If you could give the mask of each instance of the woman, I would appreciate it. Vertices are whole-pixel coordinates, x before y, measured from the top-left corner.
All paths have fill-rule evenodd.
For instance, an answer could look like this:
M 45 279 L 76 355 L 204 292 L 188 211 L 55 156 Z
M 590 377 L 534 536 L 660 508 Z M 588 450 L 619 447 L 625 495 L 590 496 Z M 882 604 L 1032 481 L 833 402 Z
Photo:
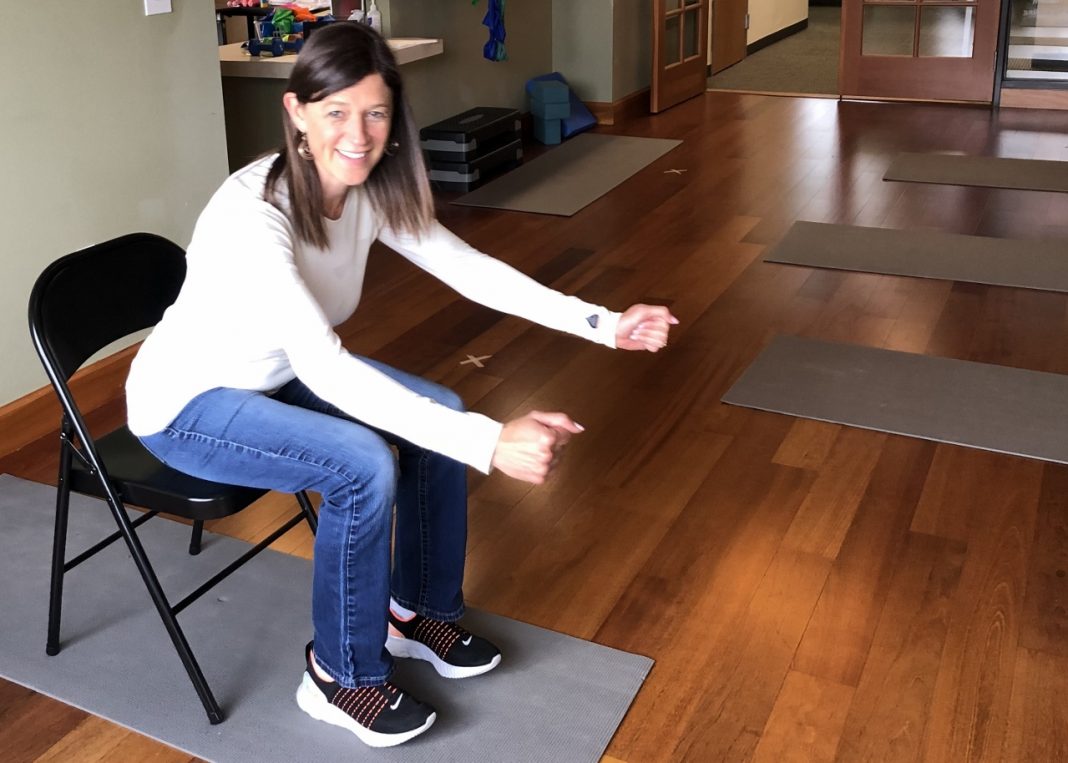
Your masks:
M 363 25 L 341 22 L 316 32 L 301 52 L 283 98 L 285 142 L 277 154 L 257 160 L 226 180 L 199 217 L 187 254 L 187 276 L 181 292 L 135 358 L 127 385 L 129 426 L 151 452 L 174 468 L 204 478 L 289 492 L 309 489 L 322 494 L 313 564 L 313 640 L 305 650 L 306 672 L 296 695 L 299 706 L 315 718 L 349 729 L 372 747 L 397 744 L 424 732 L 435 720 L 435 711 L 389 683 L 394 656 L 428 660 L 443 677 L 474 676 L 496 667 L 502 657 L 495 646 L 455 625 L 463 612 L 462 585 L 466 536 L 466 465 L 538 484 L 546 478 L 561 447 L 582 428 L 563 413 L 532 412 L 503 424 L 464 409 L 457 396 L 441 386 L 345 351 L 332 327 L 350 317 L 359 302 L 368 248 L 377 239 L 473 300 L 609 346 L 654 352 L 665 345 L 673 318 L 664 307 L 636 305 L 621 315 L 554 292 L 468 246 L 436 222 L 414 128 L 394 59 L 383 39 Z M 391 568 L 391 530 L 394 504 L 397 514 Z

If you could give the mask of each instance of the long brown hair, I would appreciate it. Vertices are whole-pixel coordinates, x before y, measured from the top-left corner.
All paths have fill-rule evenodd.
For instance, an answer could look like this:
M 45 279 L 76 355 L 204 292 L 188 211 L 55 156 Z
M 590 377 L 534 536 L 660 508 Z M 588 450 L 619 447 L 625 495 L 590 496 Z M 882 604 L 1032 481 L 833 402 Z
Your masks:
M 418 142 L 418 133 L 404 94 L 403 85 L 395 58 L 384 39 L 369 26 L 355 22 L 334 22 L 311 35 L 299 54 L 286 88 L 302 103 L 316 102 L 355 84 L 368 75 L 379 74 L 392 93 L 393 109 L 390 134 L 387 141 L 387 151 L 366 180 L 365 186 L 376 209 L 394 229 L 416 235 L 426 230 L 434 216 L 432 196 Z M 265 199 L 289 215 L 300 240 L 324 248 L 329 244 L 323 219 L 325 211 L 320 181 L 314 162 L 302 159 L 297 151 L 300 135 L 283 106 L 282 110 L 284 141 L 268 174 L 265 189 Z M 289 198 L 288 209 L 281 203 L 277 185 L 285 182 Z

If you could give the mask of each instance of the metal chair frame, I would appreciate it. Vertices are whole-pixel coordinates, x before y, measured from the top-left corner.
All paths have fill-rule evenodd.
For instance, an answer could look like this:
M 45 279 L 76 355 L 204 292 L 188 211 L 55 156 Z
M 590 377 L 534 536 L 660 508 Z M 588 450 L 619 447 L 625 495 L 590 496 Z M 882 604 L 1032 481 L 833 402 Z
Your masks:
M 269 491 L 210 482 L 178 473 L 156 460 L 124 426 L 97 439 L 92 436 L 67 382 L 92 354 L 118 339 L 155 324 L 176 297 L 185 273 L 184 251 L 173 243 L 153 234 L 139 233 L 121 237 L 65 256 L 50 265 L 38 278 L 30 296 L 29 319 L 31 338 L 62 408 L 59 460 L 46 653 L 55 656 L 60 650 L 60 627 L 64 574 L 121 538 L 126 545 L 212 724 L 222 723 L 224 716 L 177 620 L 178 614 L 296 525 L 306 520 L 313 534 L 317 531 L 317 516 L 305 491 L 295 494 L 301 509 L 265 538 L 173 605 L 167 598 L 135 529 L 162 512 L 193 520 L 189 554 L 200 553 L 204 520 L 228 516 L 243 509 Z M 104 498 L 117 525 L 117 531 L 67 561 L 67 526 L 71 491 Z M 122 454 L 125 466 L 135 477 L 109 472 L 107 450 Z M 84 329 L 96 304 L 105 304 L 104 328 Z M 129 316 L 123 315 L 122 300 L 132 288 L 137 293 Z M 126 502 L 148 510 L 132 520 Z M 120 272 L 112 295 L 98 293 L 111 288 L 110 276 Z M 145 481 L 135 475 L 144 468 L 150 476 Z M 75 304 L 56 306 L 62 298 Z M 62 336 L 64 328 L 77 328 Z M 70 337 L 81 331 L 89 336 Z

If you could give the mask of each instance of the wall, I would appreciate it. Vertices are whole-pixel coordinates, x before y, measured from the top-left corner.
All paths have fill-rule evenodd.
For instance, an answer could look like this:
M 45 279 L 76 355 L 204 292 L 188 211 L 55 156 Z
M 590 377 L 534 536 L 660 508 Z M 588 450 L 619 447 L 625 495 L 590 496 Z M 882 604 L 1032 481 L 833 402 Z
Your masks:
M 613 64 L 613 74 L 612 101 L 617 101 L 633 93 L 650 87 L 652 70 L 652 0 L 615 0 L 612 58 Z
M 808 18 L 808 0 L 749 0 L 750 27 L 747 33 L 747 44 L 752 44 L 774 33 Z
M 49 262 L 61 255 L 124 233 L 142 230 L 158 233 L 186 246 L 199 210 L 227 173 L 213 4 L 187 0 L 174 0 L 174 13 L 145 17 L 140 0 L 86 4 L 72 0 L 34 0 L 31 21 L 17 24 L 17 33 L 5 34 L 2 57 L 7 72 L 0 82 L 0 102 L 4 102 L 3 143 L 7 148 L 0 188 L 0 216 L 5 234 L 0 295 L 0 343 L 4 361 L 0 368 L 0 406 L 47 383 L 28 337 L 25 308 L 33 281 Z
M 417 122 L 421 127 L 475 106 L 513 107 L 523 111 L 527 109 L 524 85 L 529 78 L 552 71 L 552 0 L 528 0 L 506 3 L 505 15 L 507 60 L 500 62 L 488 61 L 481 53 L 490 33 L 482 23 L 488 0 L 481 0 L 475 6 L 468 0 L 395 0 L 390 5 L 390 35 L 396 37 L 436 37 L 444 39 L 445 51 L 443 55 L 403 65 L 402 72 Z
M 610 103 L 614 100 L 613 76 L 614 20 L 612 0 L 552 0 L 551 10 L 552 22 L 552 69 L 561 73 L 581 100 Z

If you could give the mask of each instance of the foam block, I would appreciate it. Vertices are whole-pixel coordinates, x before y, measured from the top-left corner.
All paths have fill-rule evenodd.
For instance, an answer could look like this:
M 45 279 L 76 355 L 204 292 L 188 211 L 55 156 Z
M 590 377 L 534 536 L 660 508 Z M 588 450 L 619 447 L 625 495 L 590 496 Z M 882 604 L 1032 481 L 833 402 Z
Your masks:
M 596 125 L 597 120 L 581 100 L 569 89 L 569 100 L 571 108 L 571 115 L 562 120 L 561 132 L 563 139 L 588 129 Z M 567 86 L 566 80 L 559 72 L 553 72 L 548 74 L 538 76 L 528 81 L 526 87 L 528 94 L 532 92 L 538 82 L 555 81 Z
M 536 118 L 545 119 L 564 119 L 569 117 L 571 113 L 570 103 L 568 101 L 560 102 L 544 102 L 537 98 L 531 97 L 531 112 Z
M 570 99 L 570 89 L 565 83 L 555 80 L 537 80 L 531 82 L 527 89 L 530 96 L 544 103 L 567 103 Z
M 546 145 L 555 145 L 561 143 L 562 137 L 562 120 L 558 119 L 546 119 L 534 118 L 533 123 L 533 129 L 534 137 L 540 142 Z

